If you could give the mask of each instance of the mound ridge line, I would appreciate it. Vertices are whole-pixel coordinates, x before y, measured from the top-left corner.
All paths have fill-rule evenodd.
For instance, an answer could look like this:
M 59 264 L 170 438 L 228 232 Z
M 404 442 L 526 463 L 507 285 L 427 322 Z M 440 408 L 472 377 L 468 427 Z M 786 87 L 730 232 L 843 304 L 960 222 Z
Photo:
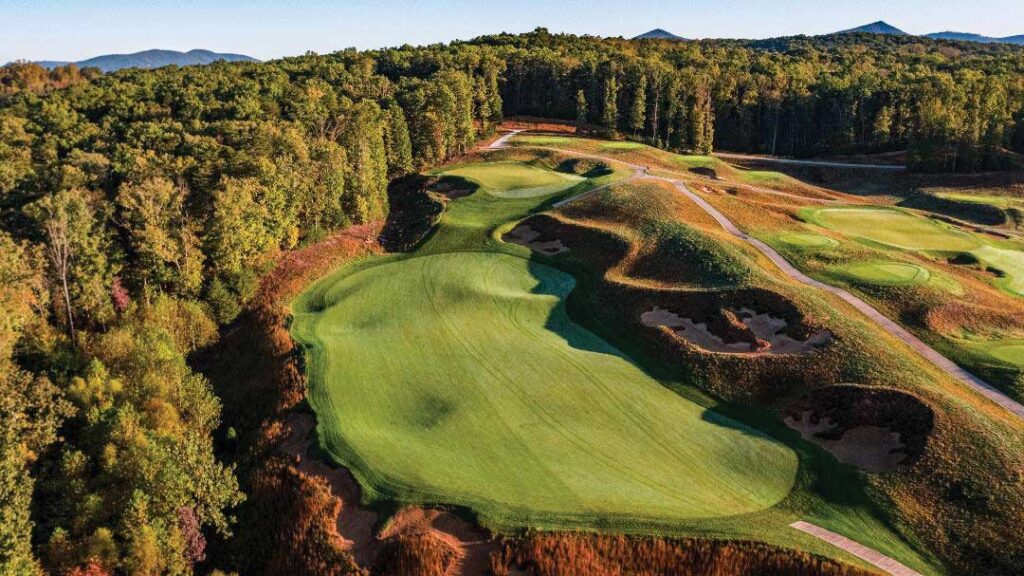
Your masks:
M 786 274 L 798 282 L 833 294 L 841 298 L 891 334 L 897 337 L 937 367 L 996 404 L 1024 420 L 1024 406 L 950 360 L 863 300 L 843 289 L 814 279 L 802 273 L 770 246 L 740 230 L 731 220 L 701 197 L 690 190 L 683 181 L 649 174 L 650 167 L 610 157 L 560 149 L 553 149 L 569 155 L 592 158 L 610 162 L 616 162 L 634 168 L 638 172 L 631 178 L 645 178 L 664 181 L 673 184 L 677 190 L 696 204 L 713 218 L 729 233 L 753 246 L 767 257 Z M 502 137 L 495 144 L 500 141 L 500 147 L 504 147 L 509 139 L 523 130 L 519 130 Z M 582 194 L 562 201 L 559 206 L 580 198 Z
M 730 153 L 721 153 L 715 152 L 714 156 L 725 159 L 760 161 L 803 166 L 817 166 L 839 168 L 854 168 L 893 171 L 904 171 L 906 166 L 883 164 L 870 164 L 846 162 L 811 160 L 784 158 L 769 156 L 761 156 L 748 154 Z
M 835 546 L 871 564 L 893 576 L 922 576 L 922 575 L 892 558 L 836 533 L 804 521 L 796 521 L 789 527 L 799 530 Z

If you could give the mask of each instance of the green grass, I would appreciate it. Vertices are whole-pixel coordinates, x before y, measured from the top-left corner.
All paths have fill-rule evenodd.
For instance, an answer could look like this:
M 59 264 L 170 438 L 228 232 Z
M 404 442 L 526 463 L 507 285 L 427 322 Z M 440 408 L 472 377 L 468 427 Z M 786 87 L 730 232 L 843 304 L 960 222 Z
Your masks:
M 503 161 L 466 165 L 446 172 L 447 175 L 463 178 L 478 183 L 485 192 L 502 197 L 517 197 L 522 198 L 548 195 L 568 188 L 582 181 L 584 177 L 548 170 L 518 161 Z
M 641 143 L 629 141 L 609 141 L 601 144 L 599 148 L 604 151 L 625 151 L 642 149 L 646 146 Z
M 1003 196 L 984 194 L 952 193 L 953 192 L 938 192 L 934 194 L 941 198 L 960 201 L 991 205 L 1003 209 L 1018 206 L 1024 206 L 1024 198 L 1008 196 Z
M 591 527 L 616 519 L 661 522 L 744 514 L 770 507 L 789 495 L 797 470 L 797 454 L 783 443 L 679 395 L 648 376 L 622 354 L 569 319 L 562 302 L 575 283 L 570 275 L 511 253 L 487 231 L 522 214 L 538 199 L 479 193 L 453 203 L 442 219 L 442 229 L 411 257 L 383 258 L 346 267 L 312 287 L 293 304 L 293 333 L 310 351 L 311 402 L 320 416 L 326 449 L 352 468 L 372 497 L 455 503 L 474 509 L 496 525 L 528 526 L 537 518 Z M 445 173 L 475 180 L 489 191 L 513 172 L 530 178 L 516 187 L 537 187 L 536 169 L 525 170 L 503 163 L 460 166 Z
M 761 410 L 737 407 L 721 408 L 690 383 L 657 381 L 611 345 L 574 322 L 564 304 L 575 283 L 572 276 L 532 257 L 527 249 L 499 241 L 500 232 L 547 203 L 624 176 L 617 173 L 581 182 L 550 196 L 512 197 L 492 188 L 505 177 L 471 163 L 446 172 L 482 183 L 479 191 L 449 203 L 434 234 L 413 253 L 372 258 L 343 267 L 309 288 L 292 303 L 292 334 L 306 350 L 310 403 L 318 415 L 321 445 L 331 457 L 353 471 L 367 499 L 388 510 L 392 502 L 452 504 L 469 508 L 487 527 L 504 531 L 524 528 L 563 529 L 753 539 L 856 562 L 854 558 L 786 526 L 802 518 L 854 538 L 927 574 L 942 571 L 892 531 L 866 496 L 863 480 Z M 510 183 L 513 189 L 536 187 L 532 171 L 528 183 Z
M 908 263 L 896 262 L 860 262 L 845 266 L 840 269 L 840 273 L 846 275 L 854 282 L 879 285 L 910 285 L 926 282 L 931 276 L 930 272 L 924 267 Z
M 358 461 L 362 479 L 383 495 L 459 503 L 507 521 L 518 515 L 518 523 L 527 524 L 531 515 L 590 518 L 579 523 L 594 526 L 601 517 L 671 520 L 744 514 L 770 507 L 788 495 L 798 468 L 796 454 L 782 443 L 686 399 L 651 379 L 613 348 L 569 320 L 561 303 L 575 282 L 564 272 L 511 255 L 478 252 L 439 254 L 390 262 L 352 271 L 343 270 L 308 295 L 310 315 L 298 314 L 296 334 L 314 349 L 314 404 L 327 418 L 322 421 L 330 451 L 350 462 Z
M 1003 248 L 987 245 L 971 252 L 976 256 L 1004 274 L 1003 278 L 998 279 L 996 283 L 1004 289 L 1019 296 L 1024 296 L 1024 251 Z
M 742 169 L 737 171 L 737 174 L 740 179 L 751 184 L 768 184 L 781 182 L 787 179 L 786 175 L 779 172 L 772 171 L 752 170 Z
M 808 221 L 837 231 L 849 236 L 862 239 L 895 248 L 911 250 L 963 252 L 970 251 L 980 246 L 981 242 L 974 236 L 951 227 L 902 210 L 880 207 L 807 208 L 800 212 L 801 217 Z
M 839 242 L 832 238 L 818 234 L 806 233 L 794 233 L 782 234 L 778 236 L 778 241 L 784 244 L 788 247 L 799 250 L 819 250 L 831 248 L 838 246 Z
M 1001 342 L 989 349 L 991 356 L 999 360 L 1015 366 L 1024 368 L 1024 341 L 1019 341 L 1015 342 Z

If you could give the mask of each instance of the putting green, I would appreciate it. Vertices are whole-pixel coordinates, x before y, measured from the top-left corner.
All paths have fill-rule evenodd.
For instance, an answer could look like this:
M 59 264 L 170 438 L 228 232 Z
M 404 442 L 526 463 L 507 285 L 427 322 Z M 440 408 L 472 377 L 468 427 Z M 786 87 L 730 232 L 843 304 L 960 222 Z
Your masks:
M 504 161 L 500 162 L 478 163 L 466 165 L 449 170 L 445 174 L 464 178 L 477 183 L 487 193 L 501 197 L 516 198 L 524 198 L 541 196 L 551 194 L 573 186 L 586 179 L 576 175 L 557 172 L 515 161 Z
M 1024 296 L 1024 252 L 1017 250 L 1013 250 L 987 245 L 972 251 L 977 257 L 1003 273 L 1005 277 L 997 281 L 1003 288 L 1018 295 Z
M 839 245 L 838 241 L 832 238 L 818 234 L 806 233 L 787 233 L 779 235 L 778 240 L 782 243 L 791 248 L 807 250 L 810 249 L 820 249 L 831 248 Z
M 806 220 L 847 235 L 906 250 L 970 251 L 981 246 L 981 242 L 970 234 L 902 210 L 877 207 L 865 207 L 803 209 L 800 213 Z
M 1002 344 L 989 349 L 989 354 L 1002 361 L 1020 367 L 1024 367 L 1024 342 L 1014 342 L 1016 343 Z
M 614 141 L 612 142 L 605 142 L 600 145 L 600 150 L 611 151 L 624 151 L 640 149 L 645 147 L 645 145 L 640 143 L 628 141 Z
M 794 484 L 798 458 L 786 445 L 686 399 L 646 375 L 618 351 L 568 318 L 563 303 L 575 280 L 563 272 L 508 254 L 480 252 L 430 255 L 344 269 L 312 287 L 294 305 L 293 335 L 309 350 L 310 399 L 320 418 L 320 430 L 327 449 L 353 470 L 370 492 L 402 500 L 466 504 L 500 525 L 527 526 L 541 518 L 571 518 L 575 525 L 597 527 L 609 519 L 675 520 L 726 516 L 762 510 L 782 500 Z
M 895 262 L 861 262 L 842 267 L 841 272 L 855 281 L 863 283 L 881 285 L 907 285 L 923 283 L 932 276 L 926 268 L 914 264 Z

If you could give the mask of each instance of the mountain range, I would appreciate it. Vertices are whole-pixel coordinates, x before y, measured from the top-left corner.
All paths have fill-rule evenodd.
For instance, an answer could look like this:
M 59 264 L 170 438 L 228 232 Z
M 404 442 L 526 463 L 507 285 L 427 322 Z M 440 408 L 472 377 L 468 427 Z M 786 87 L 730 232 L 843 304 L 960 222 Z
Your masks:
M 246 55 L 226 53 L 218 53 L 207 50 L 196 49 L 186 52 L 154 49 L 130 54 L 118 54 L 102 55 L 73 63 L 81 68 L 88 67 L 95 67 L 105 72 L 109 72 L 127 68 L 155 68 L 171 65 L 185 66 L 190 65 L 204 65 L 219 61 L 229 61 L 257 62 L 259 61 Z M 35 63 L 50 69 L 72 63 L 64 61 L 40 61 Z
M 1019 35 L 999 38 L 986 36 L 978 34 L 962 32 L 945 31 L 921 35 L 926 38 L 961 41 L 970 41 L 984 43 L 1004 43 L 1020 45 L 1024 45 L 1024 35 Z M 883 21 L 878 21 L 869 24 L 837 32 L 837 34 L 856 33 L 870 33 L 907 36 L 911 35 L 902 30 Z M 661 28 L 657 28 L 633 38 L 634 40 L 649 39 L 659 39 L 680 40 L 684 39 Z
M 991 37 L 973 33 L 948 31 L 925 34 L 921 36 L 934 39 L 961 41 L 969 41 L 985 43 L 1003 43 L 1024 45 L 1024 35 L 1018 35 L 1006 37 Z M 866 25 L 838 32 L 840 34 L 862 32 L 895 35 L 909 35 L 909 34 L 883 21 L 878 21 Z

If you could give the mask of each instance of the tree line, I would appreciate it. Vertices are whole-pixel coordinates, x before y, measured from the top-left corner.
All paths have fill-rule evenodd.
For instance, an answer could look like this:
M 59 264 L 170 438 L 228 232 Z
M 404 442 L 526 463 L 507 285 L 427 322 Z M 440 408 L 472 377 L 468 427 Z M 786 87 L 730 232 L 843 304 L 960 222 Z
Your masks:
M 232 469 L 220 456 L 232 440 L 230 431 L 219 431 L 221 404 L 207 380 L 188 363 L 189 356 L 218 340 L 256 291 L 259 280 L 280 252 L 316 242 L 335 229 L 387 218 L 389 181 L 464 154 L 508 114 L 574 119 L 582 129 L 680 151 L 707 153 L 714 148 L 793 155 L 885 152 L 906 149 L 915 168 L 959 171 L 999 167 L 1009 153 L 1024 152 L 1024 49 L 866 36 L 776 41 L 639 42 L 551 34 L 541 28 L 530 34 L 490 36 L 453 44 L 302 56 L 263 63 L 227 63 L 103 74 L 70 66 L 50 71 L 25 63 L 0 68 L 0 434 L 0 572 L 7 574 L 189 574 L 205 557 L 207 537 L 230 538 L 233 510 L 244 498 Z

